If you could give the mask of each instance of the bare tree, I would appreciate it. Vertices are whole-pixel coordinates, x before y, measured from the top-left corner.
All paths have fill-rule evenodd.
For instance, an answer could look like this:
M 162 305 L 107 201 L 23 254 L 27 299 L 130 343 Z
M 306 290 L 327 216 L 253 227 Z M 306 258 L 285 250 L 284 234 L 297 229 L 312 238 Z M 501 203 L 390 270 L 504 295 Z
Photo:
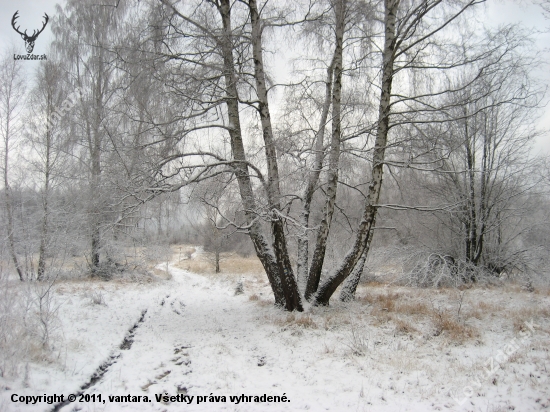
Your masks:
M 550 16 L 550 1 L 548 0 L 539 0 L 539 2 L 545 13 L 547 13 L 547 16 Z
M 520 199 L 532 188 L 538 185 L 537 179 L 533 179 L 536 163 L 529 150 L 534 139 L 540 132 L 535 129 L 534 121 L 544 90 L 530 76 L 530 68 L 535 65 L 534 60 L 525 49 L 525 35 L 512 26 L 490 37 L 490 45 L 499 44 L 485 61 L 479 61 L 484 70 L 460 96 L 461 104 L 453 109 L 453 115 L 457 120 L 452 122 L 445 138 L 440 140 L 442 150 L 449 154 L 438 163 L 440 167 L 436 170 L 437 180 L 429 185 L 440 204 L 453 200 L 457 206 L 448 211 L 446 223 L 459 245 L 447 248 L 457 257 L 475 265 L 483 265 L 499 272 L 507 266 L 513 266 L 512 255 L 505 257 L 506 228 L 510 221 L 522 213 L 519 208 Z
M 319 287 L 315 296 L 315 304 L 327 305 L 330 298 L 337 288 L 351 273 L 364 254 L 368 252 L 372 238 L 371 233 L 375 226 L 382 186 L 384 163 L 390 129 L 395 126 L 390 120 L 392 112 L 399 102 L 407 101 L 406 96 L 397 96 L 392 93 L 395 77 L 399 73 L 410 67 L 439 68 L 443 69 L 445 65 L 423 61 L 426 56 L 423 52 L 436 35 L 470 8 L 481 2 L 476 0 L 457 2 L 445 11 L 446 5 L 440 0 L 406 3 L 402 3 L 398 0 L 385 0 L 383 7 L 383 23 L 384 43 L 381 48 L 382 52 L 380 95 L 378 102 L 378 117 L 376 125 L 376 135 L 372 160 L 372 178 L 364 206 L 362 218 L 356 233 L 355 242 L 339 266 Z M 427 24 L 425 19 L 432 18 L 431 23 Z
M 92 1 L 68 1 L 64 9 L 58 6 L 58 16 L 54 19 L 52 30 L 56 36 L 54 45 L 61 57 L 67 60 L 68 74 L 74 88 L 81 91 L 73 117 L 75 133 L 79 143 L 88 153 L 84 164 L 86 169 L 88 186 L 87 211 L 90 245 L 90 268 L 93 275 L 99 274 L 102 247 L 102 234 L 110 209 L 110 195 L 106 189 L 104 154 L 109 143 L 109 106 L 115 93 L 114 80 L 115 74 L 114 55 L 109 52 L 109 46 L 116 40 L 119 21 L 124 13 L 124 7 L 112 7 Z
M 139 205 L 209 179 L 224 181 L 224 186 L 239 193 L 241 206 L 238 213 L 213 217 L 214 224 L 248 234 L 270 281 L 276 304 L 288 310 L 302 310 L 299 284 L 307 280 L 304 296 L 314 304 L 326 305 L 337 288 L 347 279 L 341 298 L 353 297 L 373 240 L 379 208 L 385 206 L 382 190 L 383 174 L 401 167 L 442 173 L 444 161 L 450 162 L 461 150 L 470 151 L 472 177 L 478 174 L 473 158 L 488 162 L 495 139 L 465 143 L 457 132 L 473 121 L 481 128 L 481 114 L 489 105 L 496 109 L 500 104 L 483 102 L 478 90 L 491 67 L 486 58 L 492 51 L 479 49 L 455 23 L 465 23 L 465 13 L 483 0 L 426 0 L 411 1 L 387 0 L 365 4 L 352 0 L 340 0 L 285 6 L 251 0 L 236 2 L 217 0 L 204 3 L 158 0 L 136 6 L 136 20 L 129 23 L 146 30 L 126 30 L 125 46 L 120 42 L 107 51 L 106 41 L 115 37 L 116 18 L 108 13 L 85 17 L 105 29 L 95 48 L 84 48 L 73 53 L 73 73 L 88 89 L 81 101 L 81 109 L 88 108 L 88 118 L 81 112 L 78 127 L 88 153 L 90 192 L 99 194 L 89 213 L 92 229 L 92 268 L 99 264 L 101 224 L 91 218 L 111 219 L 121 226 L 132 224 L 122 211 L 137 210 Z M 307 57 L 300 56 L 302 67 L 322 67 L 322 79 L 316 75 L 285 87 L 305 93 L 312 83 L 319 82 L 310 99 L 314 121 L 303 115 L 295 127 L 279 127 L 272 91 L 279 87 L 269 76 L 269 33 L 310 22 L 320 8 L 315 23 L 324 47 Z M 483 211 L 470 208 L 469 215 L 475 214 L 476 246 L 468 247 L 475 251 L 485 240 L 479 238 L 479 229 L 488 227 L 487 206 Z M 106 167 L 115 172 L 109 184 L 115 182 L 124 199 L 105 201 Z M 470 204 L 478 204 L 478 194 L 497 190 L 486 182 L 476 187 Z M 341 262 L 331 257 L 335 249 L 348 250 Z M 164 212 L 159 208 L 155 211 L 160 231 Z M 77 12 L 77 5 L 71 3 L 75 13 L 85 15 L 96 6 Z M 294 241 L 297 245 L 296 268 L 292 265 Z M 430 147 L 428 132 L 438 129 Z M 462 67 L 468 68 L 461 77 L 453 77 Z M 443 131 L 455 134 L 445 142 Z M 84 40 L 87 29 L 77 32 Z M 498 38 L 492 46 L 499 49 Z M 356 10 L 368 8 L 362 15 Z
M 269 8 L 263 8 L 261 17 L 256 1 L 246 2 L 246 11 L 223 1 L 212 3 L 212 8 L 189 8 L 174 5 L 166 0 L 162 4 L 179 19 L 179 24 L 170 23 L 174 36 L 166 36 L 168 46 L 160 55 L 190 69 L 191 76 L 180 77 L 178 88 L 194 106 L 185 114 L 188 127 L 185 136 L 207 129 L 225 129 L 230 136 L 231 156 L 207 150 L 182 151 L 182 147 L 172 146 L 173 154 L 163 158 L 161 180 L 183 174 L 186 178 L 179 186 L 212 178 L 221 173 L 234 173 L 242 199 L 245 219 L 243 223 L 234 223 L 235 227 L 249 233 L 272 285 L 276 302 L 289 310 L 302 308 L 289 255 L 285 230 L 292 201 L 281 202 L 286 197 L 292 199 L 295 195 L 283 194 L 279 163 L 284 155 L 279 152 L 273 130 L 263 55 L 263 30 L 277 20 L 269 16 Z M 372 57 L 379 50 L 379 78 L 378 115 L 371 124 L 363 127 L 363 134 L 369 136 L 372 130 L 376 141 L 370 158 L 372 179 L 366 195 L 363 216 L 355 228 L 355 242 L 335 272 L 320 282 L 339 181 L 339 163 L 342 140 L 341 113 L 343 43 L 347 2 L 334 2 L 336 27 L 335 54 L 328 72 L 332 111 L 331 125 L 332 129 L 326 190 L 326 200 L 305 294 L 317 304 L 327 304 L 332 294 L 368 252 L 378 209 L 390 129 L 412 121 L 406 117 L 413 111 L 406 108 L 409 103 L 427 104 L 429 97 L 451 92 L 443 87 L 424 96 L 405 96 L 400 91 L 393 93 L 394 78 L 407 70 L 443 70 L 467 63 L 468 59 L 446 63 L 433 57 L 427 49 L 443 46 L 433 40 L 466 11 L 480 2 L 474 0 L 445 4 L 439 1 L 405 3 L 387 0 L 374 11 L 373 24 L 380 24 L 384 41 L 372 48 Z M 264 156 L 258 166 L 251 163 L 244 146 L 240 104 L 254 109 L 259 119 Z M 304 273 L 306 258 L 305 237 L 300 242 L 300 273 Z M 314 168 L 305 192 L 305 202 L 318 175 Z M 329 105 L 325 100 L 321 121 L 325 124 Z M 200 60 L 186 46 L 203 50 Z M 210 85 L 219 86 L 223 78 L 224 95 Z M 269 235 L 265 235 L 263 218 L 270 227 Z M 278 18 L 281 26 L 289 21 Z M 220 111 L 222 101 L 227 113 Z M 349 141 L 362 133 L 345 138 Z M 317 136 L 317 145 L 322 145 L 322 140 Z M 377 42 L 374 34 L 368 41 Z M 360 155 L 366 157 L 366 151 L 362 150 Z M 199 166 L 193 159 L 204 163 Z M 314 163 L 318 170 L 318 157 Z
M 3 141 L 3 158 L 2 167 L 4 191 L 3 189 L 5 210 L 7 217 L 7 235 L 10 253 L 14 266 L 21 281 L 25 280 L 22 268 L 17 255 L 15 236 L 13 203 L 12 198 L 12 189 L 10 185 L 10 151 L 12 151 L 22 127 L 18 120 L 19 115 L 23 109 L 26 93 L 26 85 L 24 71 L 19 67 L 20 62 L 14 60 L 12 56 L 13 52 L 10 50 L 2 56 L 0 63 L 0 118 L 1 124 L 0 131 Z
M 248 2 L 245 9 L 234 8 L 227 0 L 212 3 L 212 8 L 187 9 L 184 5 L 177 6 L 163 0 L 167 12 L 178 18 L 170 20 L 170 27 L 179 36 L 170 38 L 166 48 L 156 55 L 190 68 L 191 77 L 181 76 L 174 78 L 174 88 L 177 96 L 185 83 L 185 97 L 190 104 L 185 114 L 178 116 L 180 121 L 187 121 L 186 128 L 175 141 L 185 145 L 185 137 L 200 130 L 225 130 L 229 136 L 231 155 L 213 153 L 220 149 L 181 151 L 182 147 L 173 146 L 169 149 L 172 153 L 161 160 L 161 168 L 157 174 L 157 181 L 167 183 L 176 173 L 186 178 L 183 183 L 169 185 L 165 190 L 175 190 L 179 187 L 211 178 L 222 173 L 230 173 L 235 176 L 243 207 L 242 222 L 231 222 L 237 229 L 247 231 L 250 235 L 258 256 L 265 269 L 274 293 L 276 304 L 284 307 L 288 310 L 302 310 L 300 297 L 289 256 L 284 226 L 284 219 L 277 150 L 274 139 L 269 106 L 267 82 L 263 61 L 262 38 L 264 27 L 256 2 Z M 267 170 L 265 179 L 261 170 L 247 159 L 241 123 L 240 94 L 239 87 L 245 86 L 250 98 L 247 103 L 257 114 L 262 132 L 265 165 Z M 233 27 L 233 13 L 239 14 L 250 33 L 249 41 L 239 34 L 244 26 Z M 184 42 L 190 43 L 205 50 L 204 59 L 185 47 Z M 242 61 L 234 56 L 249 47 L 253 58 Z M 204 162 L 201 166 L 184 164 L 186 160 L 200 159 Z M 257 195 L 252 179 L 260 181 L 261 195 Z M 248 83 L 240 81 L 243 75 L 247 78 Z M 167 142 L 167 133 L 162 140 Z M 254 73 L 246 72 L 245 67 Z M 177 167 L 175 161 L 181 161 Z
M 332 109 L 332 116 L 331 120 L 332 130 L 330 145 L 325 207 L 322 212 L 322 217 L 317 234 L 317 239 L 308 275 L 305 293 L 305 299 L 310 300 L 318 287 L 321 275 L 331 223 L 334 212 L 337 191 L 341 145 L 341 113 L 343 62 L 343 49 L 347 1 L 343 0 L 337 0 L 334 5 L 335 25 L 335 47 L 334 54 L 328 74 L 334 74 L 331 103 Z M 323 111 L 321 120 L 326 120 L 326 116 Z M 327 82 L 327 89 L 331 82 Z M 320 129 L 324 129 L 324 123 Z M 318 139 L 323 138 L 319 135 Z
M 27 118 L 27 139 L 32 150 L 32 159 L 28 159 L 29 164 L 33 164 L 41 181 L 40 196 L 41 210 L 37 273 L 37 279 L 42 280 L 46 271 L 46 257 L 50 252 L 52 228 L 52 213 L 53 191 L 59 183 L 59 175 L 65 173 L 69 166 L 66 156 L 66 137 L 63 133 L 63 116 L 76 104 L 78 93 L 66 94 L 62 68 L 53 59 L 41 64 L 38 69 L 35 86 L 28 103 L 29 112 Z

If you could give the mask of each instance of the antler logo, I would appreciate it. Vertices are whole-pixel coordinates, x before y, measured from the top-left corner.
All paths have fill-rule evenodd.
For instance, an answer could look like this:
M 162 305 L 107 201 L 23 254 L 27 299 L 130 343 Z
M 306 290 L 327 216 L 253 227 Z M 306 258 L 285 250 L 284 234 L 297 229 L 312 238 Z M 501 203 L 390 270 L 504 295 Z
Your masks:
M 26 49 L 29 54 L 33 52 L 35 42 L 40 33 L 44 30 L 49 20 L 48 16 L 45 12 L 44 16 L 45 20 L 43 26 L 40 30 L 34 30 L 31 36 L 27 35 L 27 29 L 25 32 L 21 32 L 19 29 L 20 26 L 16 27 L 15 25 L 18 17 L 18 11 L 12 16 L 12 26 L 17 33 L 21 35 L 21 36 L 25 42 Z

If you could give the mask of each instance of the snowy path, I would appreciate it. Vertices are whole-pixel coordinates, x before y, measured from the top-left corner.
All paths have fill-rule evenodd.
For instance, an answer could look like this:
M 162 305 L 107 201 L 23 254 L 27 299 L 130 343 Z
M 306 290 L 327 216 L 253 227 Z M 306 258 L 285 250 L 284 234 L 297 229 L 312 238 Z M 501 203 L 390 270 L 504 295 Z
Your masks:
M 331 380 L 335 377 L 326 376 L 326 365 L 322 365 L 320 371 L 308 370 L 317 363 L 317 351 L 312 346 L 309 360 L 292 354 L 295 342 L 285 342 L 288 337 L 281 338 L 273 325 L 266 325 L 262 314 L 243 296 L 233 296 L 232 291 L 211 283 L 207 279 L 170 266 L 170 272 L 177 285 L 156 301 L 151 301 L 144 322 L 136 331 L 132 348 L 123 352 L 121 357 L 88 393 L 123 395 L 148 395 L 152 403 L 107 403 L 104 410 L 193 410 L 202 411 L 229 410 L 242 411 L 267 409 L 272 410 L 343 410 L 335 406 L 335 393 L 325 393 L 325 379 Z M 286 395 L 291 402 L 268 405 L 230 402 L 230 395 Z M 356 399 L 360 388 L 352 395 L 353 385 L 335 382 L 334 392 L 346 391 L 340 395 L 344 409 L 356 409 Z M 173 396 L 180 394 L 194 397 L 191 404 L 182 403 L 160 404 L 155 401 L 155 394 L 165 394 Z M 211 394 L 226 397 L 226 402 L 197 404 L 197 396 L 207 397 Z M 307 382 L 314 386 L 307 391 L 303 385 Z M 321 384 L 316 391 L 316 382 Z
M 263 308 L 249 301 L 246 296 L 234 296 L 232 290 L 198 275 L 170 266 L 173 281 L 159 292 L 142 296 L 141 304 L 148 312 L 135 332 L 131 349 L 119 351 L 121 355 L 98 382 L 87 390 L 86 394 L 117 395 L 149 396 L 150 403 L 122 401 L 77 405 L 85 411 L 151 410 L 164 411 L 205 411 L 312 410 L 317 411 L 370 410 L 370 403 L 364 393 L 363 387 L 368 385 L 368 379 L 350 375 L 350 369 L 343 360 L 328 356 L 320 356 L 327 350 L 322 338 L 323 332 L 318 330 L 308 330 L 314 339 L 307 338 L 302 331 L 283 331 L 269 320 L 271 314 L 281 315 L 273 307 Z M 286 396 L 290 402 L 278 403 L 230 402 L 232 395 L 264 396 Z M 408 410 L 406 398 L 392 402 L 391 406 L 374 409 L 391 411 Z M 157 403 L 155 394 L 181 395 L 182 402 Z M 211 395 L 226 397 L 226 402 L 210 402 L 205 400 Z M 182 395 L 194 396 L 190 404 L 185 403 Z M 197 396 L 204 396 L 204 401 L 197 404 Z M 70 405 L 59 409 L 63 411 L 73 410 Z M 139 294 L 134 294 L 133 299 L 140 299 Z M 426 410 L 419 404 L 417 410 Z
M 450 388 L 471 385 L 473 364 L 483 363 L 492 350 L 502 347 L 500 341 L 487 348 L 472 345 L 455 347 L 443 345 L 443 340 L 413 340 L 407 335 L 397 335 L 391 325 L 370 326 L 358 320 L 365 306 L 358 304 L 342 311 L 334 308 L 319 316 L 324 309 L 317 307 L 316 323 L 311 327 L 285 322 L 288 315 L 272 307 L 249 300 L 247 295 L 234 296 L 233 285 L 194 274 L 170 265 L 171 280 L 147 284 L 91 282 L 61 284 L 57 291 L 63 302 L 60 310 L 63 326 L 65 352 L 49 362 L 33 363 L 27 376 L 15 386 L 0 393 L 0 411 L 52 411 L 53 405 L 25 405 L 9 402 L 10 394 L 29 395 L 60 393 L 78 393 L 86 383 L 92 383 L 84 392 L 89 395 L 101 395 L 104 402 L 77 403 L 61 405 L 56 410 L 67 412 L 75 410 L 88 411 L 302 411 L 478 411 L 495 410 L 494 405 L 522 405 L 523 411 L 544 409 L 546 401 L 540 384 L 534 385 L 522 378 L 536 372 L 530 363 L 514 363 L 511 371 L 504 371 L 497 386 L 485 382 L 475 398 L 460 407 L 449 395 Z M 230 396 L 264 396 L 286 396 L 290 403 L 231 402 Z M 106 305 L 90 305 L 90 293 L 99 291 L 104 294 Z M 131 397 L 108 400 L 108 396 L 147 396 L 150 402 L 132 402 Z M 157 402 L 156 395 L 180 396 L 180 402 Z M 99 366 L 107 363 L 104 373 L 96 382 L 91 379 Z M 353 355 L 354 344 L 365 344 L 364 356 Z M 548 376 L 539 376 L 542 387 L 548 388 Z M 543 363 L 537 365 L 537 371 L 545 370 L 548 359 L 541 358 Z M 225 396 L 225 401 L 210 402 L 210 396 Z

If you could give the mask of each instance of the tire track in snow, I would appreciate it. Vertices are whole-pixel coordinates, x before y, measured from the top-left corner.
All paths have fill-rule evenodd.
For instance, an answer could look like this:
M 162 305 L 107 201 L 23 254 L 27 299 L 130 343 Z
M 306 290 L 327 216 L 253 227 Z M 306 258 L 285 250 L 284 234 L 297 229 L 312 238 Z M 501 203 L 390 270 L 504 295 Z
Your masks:
M 187 349 L 193 348 L 189 344 L 185 344 L 173 342 L 173 354 L 169 355 L 170 352 L 160 350 L 156 355 L 157 361 L 160 360 L 160 365 L 150 369 L 152 376 L 146 378 L 147 382 L 139 387 L 144 392 L 148 392 L 150 388 L 164 385 L 164 389 L 158 391 L 163 393 L 167 391 L 171 394 L 171 389 L 175 390 L 179 394 L 186 395 L 189 386 L 186 382 L 179 379 L 193 372 L 191 368 L 191 360 Z M 162 325 L 172 313 L 178 315 L 178 318 L 185 317 L 183 311 L 186 306 L 178 297 L 172 297 L 169 293 L 159 301 L 160 311 L 151 313 L 149 325 Z M 164 334 L 165 339 L 170 338 Z M 172 387 L 170 390 L 165 386 Z M 145 366 L 142 370 L 146 370 Z M 172 324 L 174 322 L 167 322 Z
M 147 309 L 144 309 L 141 314 L 140 318 L 138 320 L 128 331 L 119 347 L 121 351 L 111 354 L 106 361 L 105 361 L 97 368 L 88 381 L 81 386 L 79 391 L 74 394 L 78 398 L 85 391 L 99 382 L 107 372 L 112 365 L 122 356 L 122 350 L 129 350 L 133 344 L 135 333 L 140 324 L 144 322 Z M 52 412 L 59 412 L 64 406 L 73 403 L 67 399 L 65 401 L 55 404 L 51 411 Z

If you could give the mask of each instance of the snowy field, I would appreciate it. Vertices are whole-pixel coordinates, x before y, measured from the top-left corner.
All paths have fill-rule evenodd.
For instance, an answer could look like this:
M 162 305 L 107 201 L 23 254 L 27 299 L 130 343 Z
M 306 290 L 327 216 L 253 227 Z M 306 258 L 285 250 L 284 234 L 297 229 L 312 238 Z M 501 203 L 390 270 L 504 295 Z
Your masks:
M 357 302 L 343 305 L 335 300 L 329 308 L 308 308 L 304 314 L 287 314 L 270 305 L 270 287 L 261 275 L 245 275 L 244 294 L 235 295 L 235 287 L 241 275 L 202 275 L 189 272 L 176 256 L 168 268 L 170 276 L 148 283 L 113 281 L 63 281 L 54 286 L 60 324 L 49 357 L 29 362 L 17 379 L 0 378 L 0 411 L 289 411 L 481 411 L 485 412 L 550 410 L 550 294 L 546 288 L 528 292 L 514 285 L 497 288 L 478 288 L 466 290 L 422 290 L 376 284 L 360 286 Z M 24 404 L 25 396 L 55 395 L 77 394 L 77 402 Z

